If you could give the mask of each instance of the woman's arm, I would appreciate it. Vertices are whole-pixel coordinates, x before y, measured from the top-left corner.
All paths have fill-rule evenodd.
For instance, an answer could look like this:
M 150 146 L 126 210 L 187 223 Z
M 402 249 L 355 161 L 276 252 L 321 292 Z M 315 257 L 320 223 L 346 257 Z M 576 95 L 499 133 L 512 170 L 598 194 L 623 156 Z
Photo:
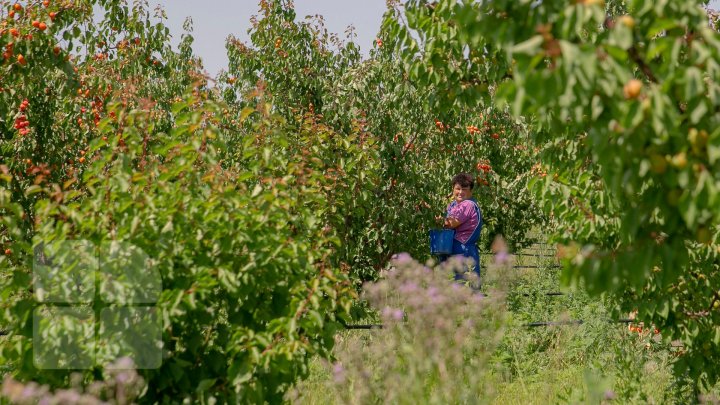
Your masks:
M 461 222 L 457 219 L 453 217 L 449 217 L 444 219 L 444 227 L 447 228 L 451 229 L 455 229 L 461 225 Z

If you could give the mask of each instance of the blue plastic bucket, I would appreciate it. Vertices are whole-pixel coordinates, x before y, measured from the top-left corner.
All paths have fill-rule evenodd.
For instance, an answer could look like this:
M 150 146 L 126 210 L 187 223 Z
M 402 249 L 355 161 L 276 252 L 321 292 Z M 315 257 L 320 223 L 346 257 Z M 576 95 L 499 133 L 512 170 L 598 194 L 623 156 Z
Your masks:
M 433 229 L 429 231 L 430 241 L 430 249 L 432 255 L 447 255 L 452 253 L 452 248 L 455 231 L 451 229 Z

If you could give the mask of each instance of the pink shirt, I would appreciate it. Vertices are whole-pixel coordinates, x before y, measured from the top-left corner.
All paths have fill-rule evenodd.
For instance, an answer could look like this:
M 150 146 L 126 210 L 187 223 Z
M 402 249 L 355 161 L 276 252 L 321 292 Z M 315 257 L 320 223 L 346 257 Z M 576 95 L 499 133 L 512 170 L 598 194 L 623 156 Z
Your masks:
M 448 207 L 448 216 L 456 219 L 461 223 L 455 230 L 455 239 L 464 244 L 469 240 L 479 222 L 479 218 L 475 210 L 475 204 L 469 200 L 465 200 L 461 202 L 453 205 L 452 202 Z

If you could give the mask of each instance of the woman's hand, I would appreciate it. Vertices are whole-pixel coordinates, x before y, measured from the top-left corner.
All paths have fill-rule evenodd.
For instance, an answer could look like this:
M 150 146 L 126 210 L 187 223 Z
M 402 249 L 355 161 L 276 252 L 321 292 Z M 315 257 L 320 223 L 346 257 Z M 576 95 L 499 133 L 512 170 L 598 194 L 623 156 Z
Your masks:
M 453 217 L 449 217 L 445 219 L 443 224 L 445 228 L 451 229 L 455 229 L 459 227 L 462 223 L 457 219 Z

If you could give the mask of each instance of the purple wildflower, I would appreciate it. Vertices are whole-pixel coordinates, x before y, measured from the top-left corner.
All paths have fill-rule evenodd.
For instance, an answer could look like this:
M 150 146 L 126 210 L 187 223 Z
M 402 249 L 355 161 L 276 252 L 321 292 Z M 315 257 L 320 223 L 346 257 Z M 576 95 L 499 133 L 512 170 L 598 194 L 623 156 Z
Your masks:
M 510 255 L 505 251 L 500 251 L 495 255 L 494 259 L 496 264 L 501 265 L 507 264 L 510 260 Z
M 482 301 L 486 296 L 484 294 L 480 293 L 475 293 L 477 294 L 473 294 L 471 298 L 472 302 L 478 303 Z
M 417 291 L 418 287 L 418 285 L 414 282 L 410 281 L 405 283 L 400 286 L 399 291 L 403 293 L 411 293 Z
M 333 365 L 333 374 L 335 382 L 339 383 L 345 380 L 345 370 L 342 364 L 338 362 Z
M 32 383 L 31 383 L 27 385 L 26 385 L 22 391 L 21 394 L 20 398 L 21 400 L 25 400 L 33 398 L 36 394 L 36 385 Z
M 398 264 L 406 264 L 412 261 L 413 260 L 411 256 L 407 253 L 403 252 L 401 253 L 395 254 L 392 259 Z

